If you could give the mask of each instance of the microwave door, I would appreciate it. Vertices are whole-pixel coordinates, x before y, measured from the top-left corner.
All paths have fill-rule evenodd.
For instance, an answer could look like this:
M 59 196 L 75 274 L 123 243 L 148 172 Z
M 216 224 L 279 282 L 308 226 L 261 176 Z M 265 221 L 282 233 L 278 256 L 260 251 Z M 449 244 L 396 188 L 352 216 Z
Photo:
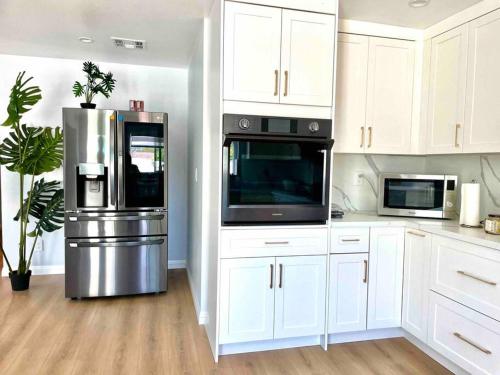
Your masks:
M 117 119 L 117 140 L 118 208 L 123 211 L 130 210 L 158 210 L 167 208 L 167 123 L 166 114 L 160 113 L 134 112 L 118 112 Z

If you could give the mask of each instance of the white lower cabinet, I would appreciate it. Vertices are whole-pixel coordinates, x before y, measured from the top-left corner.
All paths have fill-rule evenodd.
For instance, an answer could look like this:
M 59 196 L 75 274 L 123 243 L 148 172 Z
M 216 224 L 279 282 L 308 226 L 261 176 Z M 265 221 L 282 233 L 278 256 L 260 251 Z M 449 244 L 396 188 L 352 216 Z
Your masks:
M 326 256 L 299 256 L 297 257 L 280 257 L 276 258 L 275 312 L 274 339 L 285 338 L 324 334 L 326 295 Z
M 402 292 L 403 282 L 403 266 L 405 233 L 404 228 L 370 228 L 370 258 L 368 293 L 368 305 L 367 328 L 372 329 L 399 327 L 401 326 Z
M 222 259 L 221 264 L 220 317 L 220 325 L 219 344 L 225 344 L 324 334 L 326 294 L 326 255 L 321 256 L 306 256 Z
M 429 277 L 431 253 L 431 236 L 430 234 L 412 229 L 407 229 L 405 237 L 405 255 L 404 266 L 403 299 L 402 325 L 404 329 L 425 343 L 427 340 L 428 300 L 429 296 Z
M 274 305 L 274 275 L 275 257 L 263 258 L 225 259 L 221 261 L 220 318 L 220 329 L 219 342 L 222 344 L 272 339 L 274 332 L 274 321 L 273 317 Z
M 359 254 L 332 254 L 330 260 L 330 282 L 328 333 L 336 333 L 360 331 L 366 330 L 367 298 L 368 285 L 367 283 L 368 261 L 368 253 L 363 253 Z
M 428 344 L 438 352 L 472 374 L 500 374 L 500 322 L 492 319 L 436 293 L 431 292 L 430 299 Z

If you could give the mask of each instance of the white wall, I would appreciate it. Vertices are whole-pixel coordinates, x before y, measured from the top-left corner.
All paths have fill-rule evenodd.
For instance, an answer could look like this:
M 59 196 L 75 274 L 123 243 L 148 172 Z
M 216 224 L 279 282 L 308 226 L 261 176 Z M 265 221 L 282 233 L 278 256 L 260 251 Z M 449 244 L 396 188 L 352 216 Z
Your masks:
M 203 246 L 202 221 L 203 179 L 204 172 L 203 165 L 204 154 L 203 143 L 204 128 L 203 117 L 203 92 L 204 34 L 202 28 L 189 66 L 188 101 L 188 213 L 188 236 L 186 265 L 195 307 L 199 322 L 203 322 L 202 306 L 205 307 L 205 295 L 201 289 L 206 287 L 205 277 L 206 273 L 206 267 L 202 267 L 206 259 L 206 246 Z
M 332 184 L 333 188 L 333 202 L 345 209 L 353 209 L 365 211 L 377 211 L 377 172 L 396 172 L 458 175 L 459 183 L 475 180 L 481 184 L 481 215 L 485 216 L 490 213 L 500 213 L 500 155 L 454 155 L 420 156 L 358 155 L 339 154 L 334 156 L 334 163 Z M 358 186 L 354 185 L 355 174 L 363 173 L 362 183 Z M 375 189 L 371 188 L 369 180 Z
M 169 118 L 169 260 L 185 261 L 187 246 L 187 69 L 181 69 L 102 63 L 98 63 L 103 70 L 113 72 L 117 81 L 116 88 L 109 100 L 103 97 L 95 98 L 98 108 L 127 109 L 129 99 L 141 99 L 145 101 L 145 111 L 168 112 Z M 82 98 L 74 98 L 71 89 L 74 81 L 84 79 L 81 70 L 82 61 L 5 55 L 0 55 L 0 122 L 4 120 L 9 93 L 18 72 L 26 69 L 27 75 L 34 77 L 33 84 L 39 85 L 42 90 L 43 98 L 23 120 L 29 124 L 49 126 L 62 126 L 62 107 L 78 107 Z M 12 219 L 18 208 L 18 177 L 2 167 L 2 214 L 4 247 L 13 264 L 17 264 L 17 254 L 18 232 L 17 224 Z M 44 251 L 35 253 L 33 261 L 34 266 L 61 270 L 64 263 L 64 252 L 63 229 L 56 232 L 43 235 Z M 62 170 L 50 174 L 47 178 L 62 179 Z M 1 127 L 0 137 L 4 138 L 9 129 Z

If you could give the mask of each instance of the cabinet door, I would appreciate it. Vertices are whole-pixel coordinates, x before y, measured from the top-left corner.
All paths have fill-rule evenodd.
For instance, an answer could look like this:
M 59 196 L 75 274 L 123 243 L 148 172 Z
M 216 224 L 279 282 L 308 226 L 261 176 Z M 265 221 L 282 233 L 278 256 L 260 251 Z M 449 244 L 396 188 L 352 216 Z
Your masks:
M 463 143 L 463 132 L 464 120 L 467 59 L 467 25 L 463 25 L 432 39 L 432 43 L 428 117 L 428 136 L 427 153 L 432 154 L 461 152 Z
M 371 329 L 397 327 L 401 326 L 402 291 L 403 283 L 404 236 L 404 228 L 370 228 L 370 258 L 368 301 L 368 309 L 367 328 Z
M 326 256 L 298 256 L 296 257 L 282 257 L 276 258 L 276 280 L 275 323 L 274 338 L 282 338 L 295 337 L 324 334 L 324 329 L 326 310 Z
M 248 258 L 246 259 L 225 259 L 221 261 L 220 318 L 220 333 L 219 340 L 221 344 L 273 339 L 274 303 L 274 274 L 275 258 Z
M 500 59 L 500 10 L 496 10 L 469 23 L 469 39 L 466 108 L 464 143 L 463 148 L 464 152 L 476 153 L 499 152 L 500 148 Z
M 279 79 L 281 32 L 281 9 L 276 8 L 229 2 L 225 2 L 224 59 L 224 99 L 233 100 L 279 103 Z
M 360 254 L 340 254 L 332 255 L 330 259 L 330 283 L 329 310 L 328 333 L 350 332 L 366 330 L 367 290 L 368 253 Z
M 335 16 L 322 14 L 288 10 L 283 10 L 282 23 L 282 51 L 281 60 L 282 88 L 280 102 L 287 104 L 327 106 L 332 106 L 335 32 Z
M 415 56 L 414 49 L 414 42 L 382 38 L 370 38 L 369 45 L 369 57 L 367 107 L 367 145 L 366 151 L 370 153 L 403 154 L 411 152 L 411 140 L 413 85 Z
M 423 342 L 427 342 L 427 328 L 428 310 L 429 288 L 429 276 L 431 253 L 431 236 L 426 233 L 411 229 L 407 229 L 405 237 L 404 276 L 403 291 L 403 309 L 402 326 L 409 332 Z
M 337 86 L 335 112 L 335 119 L 334 134 L 335 142 L 333 152 L 348 153 L 359 153 L 365 151 L 365 138 L 367 81 L 368 67 L 368 52 L 369 38 L 365 36 L 346 34 L 339 34 L 338 39 L 337 72 Z

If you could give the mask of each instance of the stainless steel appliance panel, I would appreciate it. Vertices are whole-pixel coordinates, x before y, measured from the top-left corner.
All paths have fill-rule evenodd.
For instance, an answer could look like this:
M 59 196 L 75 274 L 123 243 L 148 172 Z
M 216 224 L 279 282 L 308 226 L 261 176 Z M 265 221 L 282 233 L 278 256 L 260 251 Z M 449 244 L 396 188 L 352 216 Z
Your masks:
M 66 239 L 65 253 L 66 279 L 65 292 L 66 298 L 98 297 L 163 292 L 167 290 L 167 237 L 148 237 L 141 238 L 101 239 L 97 240 L 85 239 L 78 240 Z
M 96 181 L 96 185 L 87 184 L 88 189 L 97 188 L 97 182 L 101 181 L 99 187 L 103 186 L 101 176 L 96 174 L 96 170 L 102 171 L 107 170 L 106 183 L 107 187 L 105 207 L 98 207 L 102 211 L 111 211 L 116 210 L 116 187 L 114 183 L 115 163 L 115 112 L 111 110 L 95 110 L 75 108 L 63 108 L 64 147 L 64 180 L 65 202 L 65 211 L 91 211 L 97 209 L 93 207 L 79 207 L 77 196 L 77 171 L 80 170 L 80 174 L 89 173 L 88 169 L 93 169 L 90 173 L 95 174 L 91 180 Z M 95 203 L 95 197 L 89 198 Z
M 167 127 L 168 123 L 168 117 L 166 113 L 154 112 L 119 111 L 117 114 L 117 166 L 118 176 L 117 180 L 118 202 L 118 210 L 124 210 L 137 209 L 146 210 L 162 208 L 166 209 L 168 205 L 167 182 L 168 184 L 168 131 Z M 163 136 L 161 140 L 163 149 L 164 166 L 163 173 L 163 179 L 162 204 L 147 205 L 127 204 L 127 196 L 135 193 L 132 191 L 127 191 L 126 184 L 127 173 L 130 172 L 131 167 L 138 167 L 132 164 L 127 167 L 127 162 L 126 158 L 130 156 L 130 150 L 126 150 L 126 129 L 127 123 L 139 123 L 146 129 L 149 127 L 153 128 L 160 123 L 163 127 Z M 154 134 L 149 138 L 154 138 Z
M 168 231 L 168 216 L 166 211 L 152 211 L 148 212 L 126 212 L 104 213 L 65 213 L 65 235 L 67 238 L 106 237 L 148 236 L 163 235 L 167 235 Z

